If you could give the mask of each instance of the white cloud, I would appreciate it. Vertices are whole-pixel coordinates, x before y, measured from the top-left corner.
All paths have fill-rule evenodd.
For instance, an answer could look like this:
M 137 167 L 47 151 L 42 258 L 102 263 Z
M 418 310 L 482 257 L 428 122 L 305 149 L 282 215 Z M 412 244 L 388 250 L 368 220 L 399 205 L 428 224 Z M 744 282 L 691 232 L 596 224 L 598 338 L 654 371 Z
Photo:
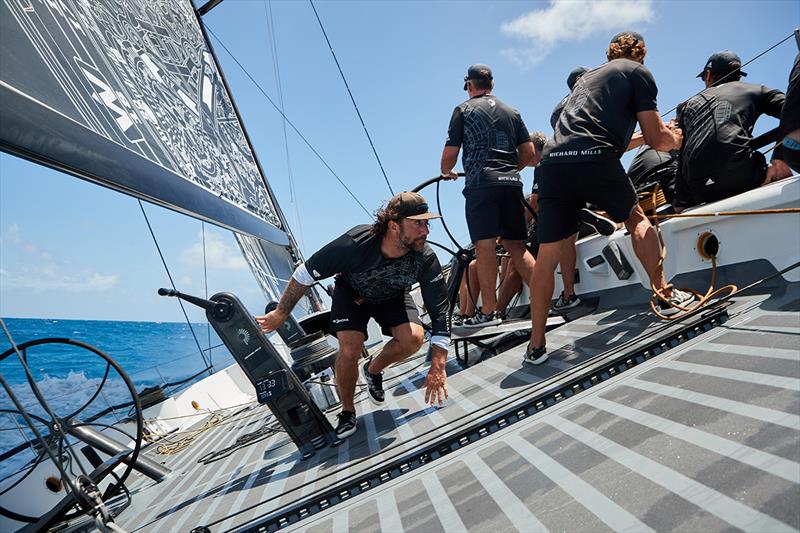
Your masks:
M 234 247 L 225 242 L 221 234 L 207 230 L 205 236 L 205 248 L 206 264 L 208 268 L 213 268 L 227 270 L 238 270 L 248 268 L 247 264 L 238 247 Z M 180 254 L 182 263 L 190 267 L 197 268 L 203 268 L 203 250 L 202 233 L 198 233 L 198 241 Z
M 84 269 L 79 272 L 69 272 L 68 266 L 56 263 L 49 254 L 34 243 L 26 240 L 19 225 L 15 223 L 10 225 L 2 236 L 2 243 L 13 256 L 15 251 L 22 265 L 13 269 L 7 268 L 0 270 L 0 280 L 3 290 L 62 290 L 73 292 L 105 291 L 115 286 L 119 276 L 102 274 L 91 269 Z
M 523 66 L 531 66 L 543 60 L 558 43 L 580 41 L 598 33 L 607 34 L 610 39 L 613 32 L 629 29 L 636 29 L 635 25 L 640 25 L 654 19 L 653 0 L 551 0 L 548 8 L 532 11 L 502 25 L 501 30 L 505 33 L 531 42 L 527 47 L 505 49 L 501 53 L 517 64 Z
M 107 290 L 115 286 L 118 280 L 118 275 L 104 275 L 96 272 L 86 271 L 76 275 L 67 275 L 59 274 L 57 270 L 51 265 L 43 268 L 27 269 L 22 272 L 14 273 L 4 270 L 0 270 L 0 282 L 6 290 L 63 290 L 71 292 L 98 292 Z

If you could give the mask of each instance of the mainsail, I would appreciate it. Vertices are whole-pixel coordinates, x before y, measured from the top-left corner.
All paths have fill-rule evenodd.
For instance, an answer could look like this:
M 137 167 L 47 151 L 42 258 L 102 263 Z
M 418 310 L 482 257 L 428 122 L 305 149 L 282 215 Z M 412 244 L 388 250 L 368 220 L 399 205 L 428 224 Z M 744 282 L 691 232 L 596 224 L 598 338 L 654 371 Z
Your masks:
M 253 152 L 217 64 L 189 0 L 1 0 L 0 15 L 0 149 L 234 231 L 252 269 L 266 294 L 274 299 L 300 256 Z

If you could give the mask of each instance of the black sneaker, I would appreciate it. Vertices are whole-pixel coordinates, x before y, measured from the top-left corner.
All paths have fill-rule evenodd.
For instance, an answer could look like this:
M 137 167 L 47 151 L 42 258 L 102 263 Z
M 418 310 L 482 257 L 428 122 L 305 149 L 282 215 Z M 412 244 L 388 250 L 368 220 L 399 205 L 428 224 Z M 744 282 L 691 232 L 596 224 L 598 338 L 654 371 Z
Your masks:
M 475 316 L 468 318 L 464 320 L 463 327 L 473 328 L 491 326 L 500 324 L 502 320 L 495 311 L 485 314 L 481 311 L 477 311 Z
M 452 326 L 455 327 L 459 327 L 463 325 L 464 321 L 467 317 L 463 315 L 456 313 L 455 312 L 452 316 Z
M 528 349 L 524 355 L 523 359 L 523 363 L 526 363 L 534 365 L 539 365 L 547 361 L 548 357 L 546 350 L 544 346 L 536 348 Z
M 343 439 L 348 437 L 357 431 L 357 418 L 355 412 L 345 411 L 341 411 L 337 416 L 338 421 L 335 432 L 338 439 Z
M 617 227 L 616 223 L 609 219 L 600 215 L 593 211 L 586 208 L 581 209 L 580 220 L 593 227 L 600 234 L 606 236 L 610 236 L 616 231 Z
M 672 316 L 683 311 L 676 306 L 686 307 L 695 300 L 695 296 L 691 293 L 676 289 L 672 289 L 672 296 L 668 297 L 668 302 L 665 302 L 660 299 L 657 299 L 656 308 L 663 316 Z
M 562 312 L 573 308 L 578 306 L 581 302 L 580 298 L 573 294 L 572 296 L 566 297 L 563 291 L 562 291 L 558 299 L 553 303 L 552 307 L 553 311 L 558 312 Z
M 362 366 L 362 371 L 367 387 L 368 396 L 373 404 L 378 405 L 383 405 L 385 400 L 385 395 L 382 383 L 382 373 L 377 374 L 373 374 L 368 371 L 369 362 L 365 362 Z

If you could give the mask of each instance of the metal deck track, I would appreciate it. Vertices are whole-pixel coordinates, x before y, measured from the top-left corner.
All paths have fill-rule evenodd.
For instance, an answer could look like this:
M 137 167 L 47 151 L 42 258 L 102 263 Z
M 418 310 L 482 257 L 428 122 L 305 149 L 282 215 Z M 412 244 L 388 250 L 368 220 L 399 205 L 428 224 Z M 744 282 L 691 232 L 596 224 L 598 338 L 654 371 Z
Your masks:
M 285 438 L 278 435 L 239 450 L 208 465 L 197 464 L 197 458 L 257 428 L 264 421 L 257 415 L 203 436 L 188 450 L 167 460 L 174 473 L 165 483 L 142 482 L 135 491 L 133 504 L 117 520 L 126 530 L 187 530 L 203 524 L 213 530 L 291 527 L 317 531 L 348 529 L 404 530 L 567 529 L 698 529 L 797 530 L 800 526 L 796 503 L 799 499 L 800 361 L 797 338 L 800 333 L 800 287 L 779 285 L 766 294 L 739 298 L 729 310 L 731 320 L 692 339 L 684 337 L 644 353 L 660 325 L 639 307 L 599 312 L 552 331 L 548 343 L 556 349 L 547 365 L 534 368 L 521 366 L 521 349 L 514 349 L 468 369 L 448 368 L 451 399 L 443 409 L 424 407 L 418 386 L 425 375 L 418 371 L 399 378 L 388 397 L 386 409 L 361 414 L 359 431 L 339 448 L 325 450 L 302 463 L 290 446 L 274 449 Z M 604 368 L 591 359 L 619 345 L 627 351 L 641 351 L 643 364 Z M 352 490 L 366 479 L 370 491 Z M 569 391 L 588 390 L 571 398 Z

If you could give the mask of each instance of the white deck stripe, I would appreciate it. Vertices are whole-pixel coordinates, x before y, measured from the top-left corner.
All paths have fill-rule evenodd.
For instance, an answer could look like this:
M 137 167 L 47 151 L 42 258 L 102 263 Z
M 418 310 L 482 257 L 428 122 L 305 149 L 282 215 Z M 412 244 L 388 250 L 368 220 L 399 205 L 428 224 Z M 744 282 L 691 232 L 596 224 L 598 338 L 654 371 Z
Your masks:
M 518 434 L 512 434 L 503 439 L 562 490 L 615 531 L 624 531 L 637 532 L 652 531 L 654 530 L 595 488 Z
M 705 343 L 701 346 L 694 346 L 693 348 L 719 353 L 751 356 L 776 359 L 783 359 L 793 361 L 800 361 L 800 350 L 773 348 L 766 350 L 764 348 L 734 344 Z
M 396 502 L 392 491 L 384 491 L 379 493 L 375 499 L 380 526 L 381 531 L 386 532 L 399 532 L 404 530 L 400 517 Z
M 493 499 L 505 515 L 517 530 L 526 532 L 533 531 L 547 531 L 546 527 L 532 514 L 528 508 L 492 469 L 476 454 L 471 454 L 470 460 L 463 462 L 483 486 L 487 495 Z
M 672 360 L 662 363 L 662 367 L 678 370 L 685 372 L 705 375 L 727 379 L 780 388 L 795 391 L 800 390 L 800 379 L 748 371 L 706 365 Z
M 744 531 L 788 531 L 793 529 L 790 525 L 769 516 L 667 467 L 658 463 L 562 417 L 550 424 L 554 430 L 559 431 L 581 442 L 631 470 L 679 496 L 728 523 Z
M 590 405 L 616 416 L 622 417 L 652 429 L 745 464 L 795 483 L 800 483 L 800 464 L 796 462 L 731 441 L 710 433 L 693 428 L 653 414 L 595 396 L 591 400 Z
M 797 430 L 800 429 L 800 416 L 793 414 L 714 396 L 648 381 L 641 380 L 637 378 L 627 380 L 622 384 L 648 392 L 670 397 L 728 412 L 732 414 L 748 417 Z
M 434 470 L 430 470 L 417 478 L 422 482 L 424 486 L 432 506 L 440 522 L 447 532 L 466 532 L 467 529 L 462 520 L 459 514 L 437 476 Z

